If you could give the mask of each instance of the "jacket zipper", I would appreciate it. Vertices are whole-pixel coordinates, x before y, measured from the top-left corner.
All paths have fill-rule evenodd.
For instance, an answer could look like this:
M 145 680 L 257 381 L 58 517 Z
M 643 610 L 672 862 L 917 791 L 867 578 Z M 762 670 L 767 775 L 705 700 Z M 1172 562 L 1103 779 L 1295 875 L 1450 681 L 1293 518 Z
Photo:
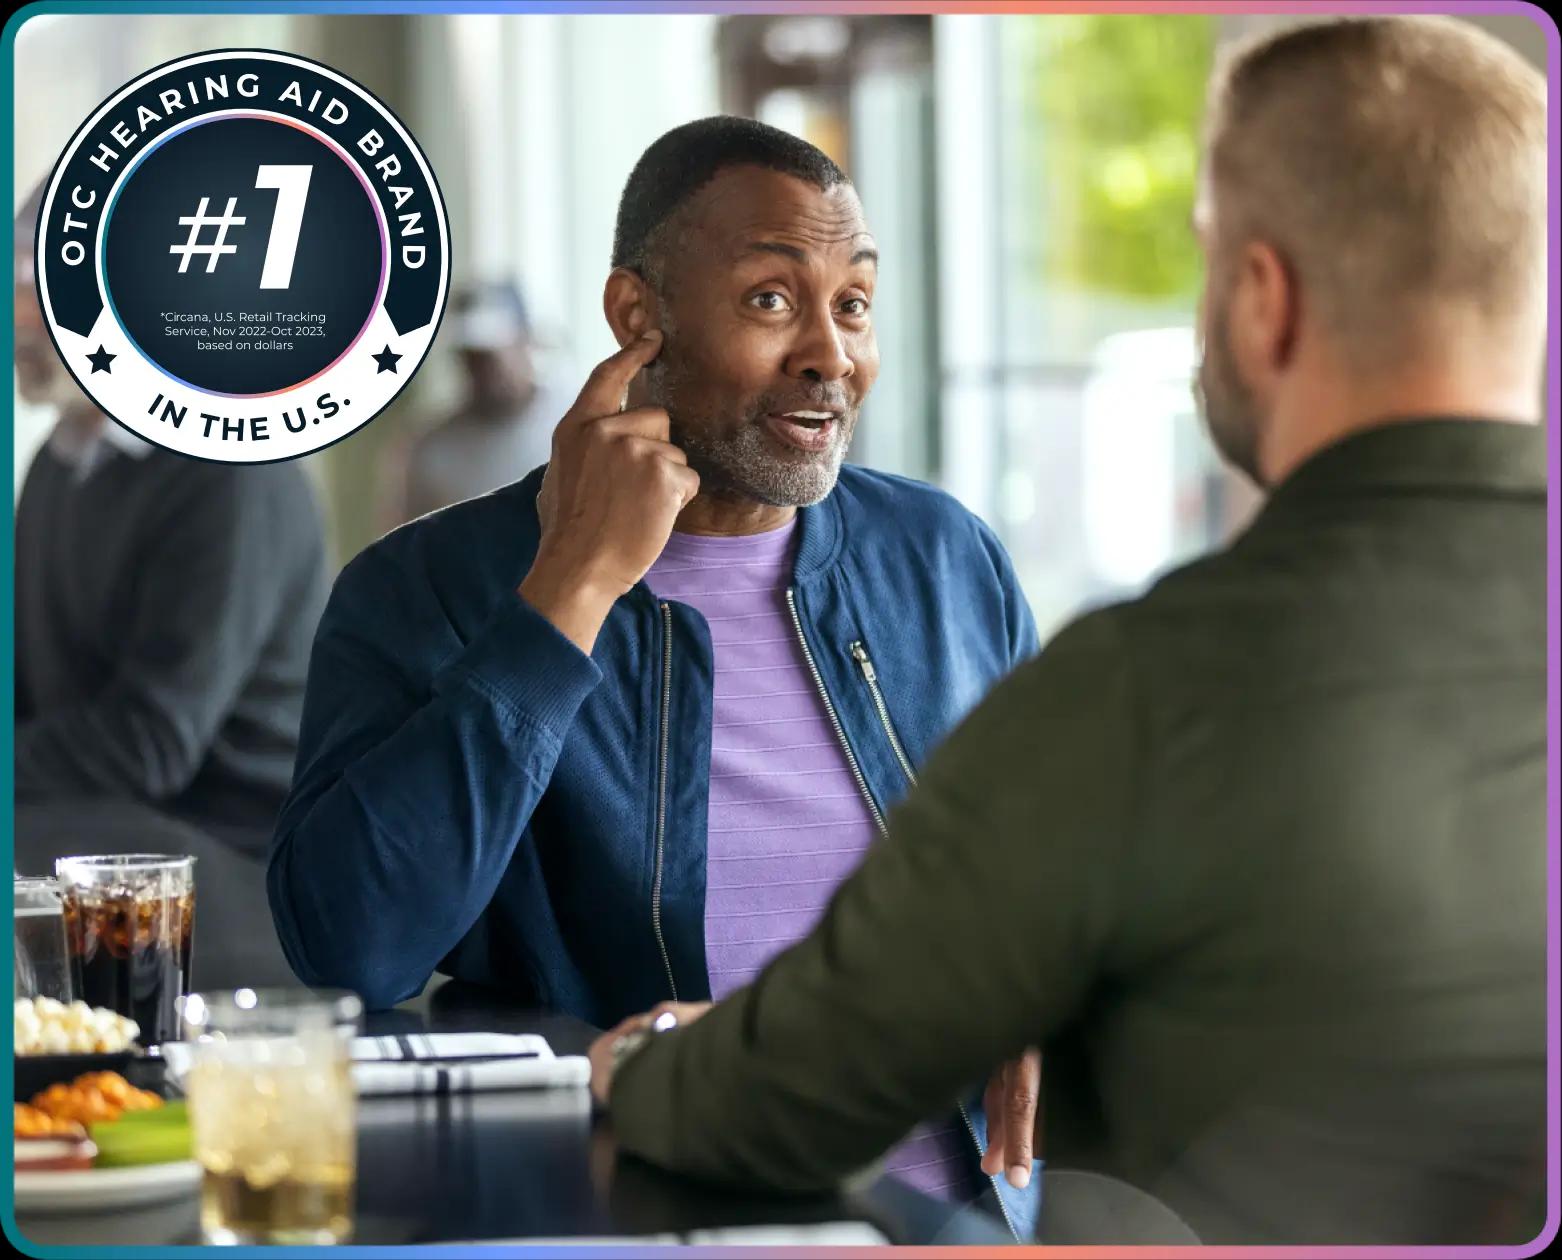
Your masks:
M 829 719 L 862 795 L 881 835 L 888 834 L 885 820 L 869 789 L 859 764 L 850 745 L 803 631 L 795 600 L 795 588 L 789 586 L 786 591 L 786 601 L 793 625 L 807 665 L 826 710 Z
M 666 790 L 668 766 L 672 645 L 672 626 L 670 606 L 667 602 L 660 602 L 663 636 L 662 686 L 660 701 L 659 755 L 658 766 L 658 802 L 655 839 L 655 854 L 652 899 L 652 926 L 667 976 L 672 1000 L 677 1001 L 678 995 L 661 923 L 661 899 L 665 844 L 666 812 Z
M 912 766 L 894 729 L 878 683 L 876 672 L 862 641 L 853 641 L 849 646 L 849 652 L 860 667 L 887 738 L 903 772 L 911 786 L 915 786 L 917 782 Z
M 1005 1222 L 1016 1242 L 1024 1243 L 1003 1199 L 997 1175 L 988 1175 L 994 1189 L 995 1197 Z M 962 1099 L 958 1105 L 960 1114 L 967 1128 L 971 1140 L 980 1153 L 982 1148 L 965 1103 Z
M 891 722 L 874 667 L 862 641 L 853 641 L 847 648 L 861 670 L 882 725 L 897 760 L 909 784 L 915 788 L 917 780 L 908 758 Z M 994 1187 L 995 1196 L 1006 1225 L 1018 1243 L 1023 1241 L 1003 1199 L 996 1175 L 988 1175 Z M 959 1111 L 973 1143 L 981 1154 L 983 1150 L 963 1099 L 959 1104 Z

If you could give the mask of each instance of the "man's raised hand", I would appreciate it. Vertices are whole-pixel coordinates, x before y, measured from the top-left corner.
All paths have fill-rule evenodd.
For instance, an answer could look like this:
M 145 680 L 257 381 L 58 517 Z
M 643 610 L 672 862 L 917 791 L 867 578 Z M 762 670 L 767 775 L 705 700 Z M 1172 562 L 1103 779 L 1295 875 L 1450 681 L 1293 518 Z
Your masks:
M 633 376 L 654 359 L 661 346 L 661 333 L 651 330 L 598 365 L 554 434 L 552 455 L 537 502 L 542 534 L 534 563 L 518 593 L 588 655 L 612 603 L 641 579 L 664 549 L 678 514 L 698 493 L 699 479 L 680 448 L 670 442 L 668 412 L 656 406 L 622 410 Z

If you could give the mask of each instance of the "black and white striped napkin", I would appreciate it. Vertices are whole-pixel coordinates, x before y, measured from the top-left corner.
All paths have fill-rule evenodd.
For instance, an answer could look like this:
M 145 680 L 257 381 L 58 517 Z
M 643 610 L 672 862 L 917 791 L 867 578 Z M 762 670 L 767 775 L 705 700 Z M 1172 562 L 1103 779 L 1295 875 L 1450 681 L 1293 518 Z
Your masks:
M 544 1037 L 532 1034 L 438 1033 L 354 1039 L 352 1055 L 354 1081 L 360 1095 L 423 1095 L 531 1088 L 589 1086 L 590 1066 L 585 1056 L 556 1057 Z
M 563 1087 L 583 1088 L 589 1085 L 590 1069 L 586 1056 L 555 1056 L 545 1038 L 534 1034 L 438 1033 L 354 1038 L 351 1051 L 353 1080 L 359 1096 L 420 1095 Z M 181 1084 L 192 1060 L 190 1043 L 164 1043 L 162 1053 L 168 1075 L 175 1084 Z

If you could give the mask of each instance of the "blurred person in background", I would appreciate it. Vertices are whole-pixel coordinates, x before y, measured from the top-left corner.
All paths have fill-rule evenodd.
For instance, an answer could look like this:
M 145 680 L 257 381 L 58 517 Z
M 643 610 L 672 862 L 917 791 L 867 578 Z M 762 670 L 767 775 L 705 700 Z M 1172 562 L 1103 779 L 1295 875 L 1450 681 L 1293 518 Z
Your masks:
M 1546 339 L 1546 83 L 1506 45 L 1452 19 L 1384 18 L 1304 26 L 1239 48 L 1215 78 L 1196 224 L 1207 259 L 1199 382 L 1209 431 L 1223 456 L 1269 492 L 1258 518 L 1227 549 L 1166 576 L 1146 596 L 1083 616 L 998 687 L 942 748 L 813 934 L 691 1025 L 653 1034 L 642 1017 L 606 1034 L 592 1050 L 596 1093 L 609 1099 L 618 1146 L 666 1167 L 734 1186 L 817 1192 L 862 1168 L 1004 1057 L 1042 1046 L 1047 1241 L 1115 1243 L 1147 1191 L 1207 1244 L 1518 1244 L 1545 1224 L 1546 1008 L 1546 434 L 1537 421 Z M 1123 1180 L 1124 1217 L 1097 1214 L 1094 1234 L 1059 1229 L 1051 1176 L 1062 1166 Z
M 429 430 L 396 447 L 387 464 L 386 529 L 506 484 L 548 461 L 554 427 L 573 401 L 575 390 L 540 379 L 532 329 L 520 290 L 512 283 L 492 282 L 471 287 L 454 300 L 447 327 L 458 356 L 466 391 L 455 412 Z
M 814 145 L 752 120 L 716 116 L 673 129 L 644 152 L 623 188 L 603 309 L 620 351 L 598 367 L 556 429 L 552 462 L 506 489 L 417 520 L 367 548 L 338 578 L 313 651 L 298 773 L 273 848 L 269 890 L 285 947 L 305 982 L 351 986 L 379 1007 L 416 995 L 436 969 L 605 1027 L 664 998 L 695 1005 L 734 989 L 815 922 L 832 890 L 881 836 L 884 811 L 905 792 L 924 756 L 993 684 L 1034 651 L 1037 633 L 1006 554 L 990 530 L 942 491 L 842 462 L 879 365 L 872 310 L 879 256 L 855 191 L 842 171 Z M 959 1114 L 951 1096 L 891 1159 L 892 1171 L 952 1202 L 978 1199 L 1026 1232 L 1037 1208 L 1028 1149 L 999 1180 L 980 1177 L 985 1117 L 976 1091 Z M 1037 1063 L 1023 1053 L 997 1072 L 988 1103 L 1034 1111 Z M 974 937 L 944 947 L 986 954 Z
M 323 525 L 313 491 L 300 465 L 234 466 L 193 460 L 147 443 L 106 417 L 74 383 L 48 334 L 34 283 L 34 233 L 43 190 L 38 188 L 15 218 L 15 369 L 22 398 L 57 409 L 57 422 L 28 469 L 15 519 L 15 865 L 24 873 L 53 874 L 53 858 L 72 854 L 146 851 L 188 853 L 198 857 L 194 974 L 201 985 L 251 985 L 283 981 L 288 974 L 265 903 L 263 857 L 295 758 L 309 643 L 325 599 L 328 577 Z

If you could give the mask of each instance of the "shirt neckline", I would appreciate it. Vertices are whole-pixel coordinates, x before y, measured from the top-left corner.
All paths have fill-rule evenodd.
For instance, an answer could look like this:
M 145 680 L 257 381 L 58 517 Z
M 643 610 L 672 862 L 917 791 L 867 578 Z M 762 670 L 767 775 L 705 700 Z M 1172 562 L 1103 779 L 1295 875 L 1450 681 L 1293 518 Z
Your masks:
M 662 556 L 730 558 L 736 555 L 748 557 L 769 557 L 784 554 L 790 546 L 798 526 L 799 516 L 795 515 L 787 523 L 777 528 L 753 534 L 714 536 L 672 531 Z

